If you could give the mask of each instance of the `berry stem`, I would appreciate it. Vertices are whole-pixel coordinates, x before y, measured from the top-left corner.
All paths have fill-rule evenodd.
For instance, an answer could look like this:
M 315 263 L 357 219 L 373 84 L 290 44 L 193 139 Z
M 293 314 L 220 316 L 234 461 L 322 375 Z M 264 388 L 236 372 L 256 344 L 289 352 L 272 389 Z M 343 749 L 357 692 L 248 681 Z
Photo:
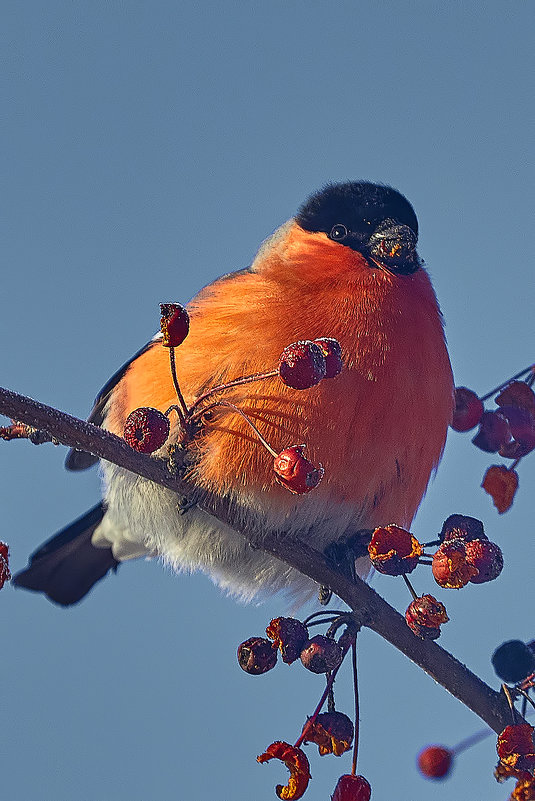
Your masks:
M 513 702 L 513 700 L 510 689 L 506 684 L 502 684 L 502 689 L 507 699 L 511 712 L 513 725 L 516 725 L 516 718 L 517 712 Z
M 510 383 L 521 378 L 528 373 L 531 372 L 535 375 L 534 370 L 535 365 L 531 365 L 524 369 L 512 377 L 508 379 L 498 386 L 480 398 L 481 402 L 487 400 L 496 394 Z
M 188 419 L 193 422 L 203 416 L 207 411 L 217 407 L 224 406 L 233 410 L 243 417 L 243 418 L 253 430 L 256 434 L 259 440 L 273 457 L 275 459 L 278 455 L 261 434 L 259 430 L 246 414 L 235 405 L 228 401 L 220 400 L 209 405 L 203 409 L 198 411 Z
M 353 754 L 352 761 L 351 775 L 356 776 L 356 771 L 358 752 L 360 723 L 359 718 L 359 699 L 358 684 L 357 663 L 356 640 L 356 634 L 352 646 L 352 661 L 353 681 L 355 705 L 354 736 Z
M 182 411 L 182 421 L 188 417 L 189 411 L 182 394 L 179 385 L 176 371 L 175 348 L 171 347 L 169 350 L 170 360 L 170 366 L 174 388 Z
M 523 715 L 524 717 L 524 714 L 527 702 L 529 702 L 534 709 L 535 707 L 535 702 L 531 698 L 527 692 L 521 688 L 517 688 L 517 692 L 522 695 L 523 699 L 523 711 L 524 709 Z
M 305 725 L 300 736 L 294 745 L 295 748 L 299 748 L 305 739 L 309 729 L 313 726 L 327 698 L 334 683 L 337 674 L 349 649 L 351 641 L 342 649 L 342 661 L 331 673 L 323 693 L 314 712 Z
M 417 600 L 419 596 L 416 593 L 411 583 L 406 575 L 407 574 L 402 574 L 404 580 L 412 596 L 413 600 Z
M 193 404 L 190 410 L 192 413 L 198 406 L 198 405 L 214 394 L 235 387 L 272 377 L 279 375 L 278 370 L 273 370 L 268 372 L 254 374 L 233 380 L 213 387 L 200 396 Z
M 330 623 L 339 617 L 347 614 L 347 612 L 336 610 L 330 610 L 328 611 L 320 611 L 313 613 L 306 618 L 303 622 L 306 627 L 315 617 L 324 616 L 330 619 L 324 621 L 318 621 L 321 622 Z M 332 621 L 330 618 L 332 617 Z

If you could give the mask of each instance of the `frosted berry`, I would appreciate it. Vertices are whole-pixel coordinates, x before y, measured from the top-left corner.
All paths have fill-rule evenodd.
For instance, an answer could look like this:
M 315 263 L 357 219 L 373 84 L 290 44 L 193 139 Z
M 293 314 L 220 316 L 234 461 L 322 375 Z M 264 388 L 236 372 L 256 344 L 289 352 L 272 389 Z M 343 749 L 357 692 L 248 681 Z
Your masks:
M 317 467 L 302 455 L 306 445 L 295 445 L 285 449 L 275 457 L 273 466 L 277 482 L 294 494 L 305 494 L 318 486 L 324 474 L 324 470 L 321 464 Z
M 272 620 L 266 630 L 268 637 L 274 641 L 273 647 L 279 649 L 281 653 L 283 661 L 288 664 L 293 663 L 299 657 L 303 647 L 308 640 L 309 636 L 307 627 L 298 619 L 284 617 L 280 617 Z
M 343 656 L 341 648 L 336 641 L 323 635 L 317 635 L 306 642 L 300 656 L 302 664 L 309 670 L 314 673 L 319 674 L 334 670 L 341 664 Z
M 483 540 L 474 539 L 465 544 L 466 561 L 477 569 L 478 573 L 470 578 L 470 582 L 476 584 L 481 584 L 496 579 L 503 569 L 503 556 L 500 547 L 487 539 Z
M 175 303 L 165 303 L 160 305 L 161 315 L 160 325 L 163 336 L 163 345 L 167 347 L 177 347 L 184 341 L 188 334 L 190 322 L 188 313 L 182 305 Z
M 254 675 L 259 675 L 265 673 L 270 670 L 276 665 L 277 657 L 277 651 L 269 640 L 259 637 L 252 637 L 239 645 L 237 652 L 238 662 L 241 668 L 247 673 Z
M 417 757 L 418 768 L 424 777 L 432 779 L 442 779 L 446 777 L 450 771 L 453 761 L 454 753 L 446 747 L 435 745 L 425 747 Z
M 532 772 L 535 767 L 535 745 L 533 737 L 534 731 L 533 727 L 528 724 L 514 724 L 506 727 L 500 734 L 497 741 L 497 750 L 500 761 L 509 767 L 518 770 Z
M 491 658 L 492 664 L 497 675 L 503 682 L 514 683 L 521 682 L 535 671 L 535 654 L 529 646 L 520 640 L 511 640 L 503 643 L 496 649 Z
M 302 390 L 307 389 L 319 383 L 326 375 L 326 361 L 322 349 L 319 345 L 307 340 L 302 340 L 287 346 L 280 357 L 279 366 L 279 375 L 284 384 L 295 389 Z
M 152 453 L 160 448 L 165 442 L 169 435 L 169 419 L 158 410 L 150 407 L 140 407 L 129 414 L 126 420 L 123 435 L 126 442 L 135 450 L 144 453 Z
M 480 421 L 484 411 L 484 405 L 475 392 L 465 387 L 457 387 L 455 390 L 455 406 L 451 426 L 455 431 L 461 432 L 465 432 L 475 427 Z
M 338 341 L 333 338 L 325 338 L 327 337 L 314 340 L 314 343 L 319 346 L 324 356 L 326 365 L 325 378 L 335 378 L 341 371 L 343 366 L 342 359 L 342 350 Z
M 332 801 L 370 801 L 371 795 L 371 786 L 363 776 L 346 774 L 340 777 L 336 786 L 334 793 L 332 797 Z
M 433 557 L 432 564 L 432 572 L 436 582 L 441 586 L 445 588 L 453 588 L 458 589 L 466 585 L 472 577 L 478 574 L 477 568 L 468 563 L 466 553 L 466 543 L 459 539 L 455 539 L 446 541 L 438 548 Z
M 446 623 L 449 619 L 444 605 L 432 596 L 427 594 L 413 600 L 407 609 L 405 615 L 406 623 L 416 635 L 423 639 L 437 639 L 440 635 L 440 625 Z

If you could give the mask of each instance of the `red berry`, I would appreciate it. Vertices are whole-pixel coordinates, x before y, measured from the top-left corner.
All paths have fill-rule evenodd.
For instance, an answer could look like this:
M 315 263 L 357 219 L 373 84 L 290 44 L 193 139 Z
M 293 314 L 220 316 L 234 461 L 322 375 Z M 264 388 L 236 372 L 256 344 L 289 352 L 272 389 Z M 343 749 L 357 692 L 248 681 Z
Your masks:
M 163 336 L 163 345 L 167 347 L 177 347 L 184 341 L 188 334 L 189 330 L 189 316 L 187 311 L 182 305 L 175 303 L 166 303 L 160 304 L 161 316 L 160 325 Z
M 300 655 L 301 651 L 309 636 L 307 627 L 300 621 L 294 618 L 280 617 L 272 620 L 266 630 L 267 635 L 270 639 L 274 640 L 273 647 L 279 649 L 281 653 L 283 661 L 288 664 L 293 663 Z
M 527 453 L 535 448 L 535 416 L 528 410 L 514 406 L 504 406 L 500 408 L 500 414 L 507 418 L 512 437 Z
M 304 743 L 312 742 L 317 745 L 320 755 L 332 754 L 340 756 L 351 748 L 354 735 L 354 727 L 350 718 L 342 712 L 334 711 L 319 714 L 314 722 L 307 721 L 304 728 L 306 733 Z
M 451 750 L 441 746 L 434 745 L 424 748 L 417 757 L 417 762 L 419 770 L 425 777 L 433 779 L 441 779 L 446 777 L 450 770 L 452 765 L 454 754 Z
M 8 560 L 9 550 L 9 546 L 5 543 L 1 541 L 0 542 L 0 557 L 2 557 L 6 560 Z
M 342 359 L 342 350 L 338 341 L 333 338 L 322 338 L 314 340 L 314 344 L 319 346 L 325 359 L 326 367 L 325 378 L 335 378 L 341 371 L 343 366 Z
M 495 401 L 498 406 L 513 406 L 524 409 L 535 415 L 535 394 L 530 386 L 524 381 L 514 381 L 509 384 L 496 396 Z
M 6 550 L 6 555 L 0 554 L 0 589 L 3 588 L 4 584 L 11 579 L 11 574 L 9 568 L 7 554 L 7 546 L 5 546 Z M 5 545 L 2 542 L 1 545 Z
M 472 577 L 478 574 L 477 568 L 467 562 L 466 548 L 467 544 L 462 539 L 447 540 L 438 548 L 433 557 L 432 564 L 432 573 L 437 583 L 444 588 L 453 588 L 457 589 L 466 585 Z
M 496 452 L 511 440 L 511 431 L 506 417 L 499 411 L 485 411 L 481 417 L 480 428 L 477 434 L 472 440 L 473 444 L 485 452 Z
M 475 392 L 465 387 L 457 387 L 455 390 L 455 408 L 452 419 L 451 426 L 455 431 L 464 432 L 474 428 L 479 422 L 483 414 L 484 408 L 483 404 Z
M 324 470 L 321 464 L 317 467 L 303 456 L 305 445 L 295 445 L 285 449 L 275 457 L 273 466 L 277 482 L 294 494 L 305 494 L 318 486 L 324 474 Z
M 165 442 L 169 434 L 169 421 L 167 417 L 158 410 L 150 407 L 140 407 L 129 414 L 126 420 L 123 435 L 126 442 L 135 450 L 144 453 L 152 453 L 160 448 Z
M 524 771 L 532 771 L 535 767 L 535 745 L 533 737 L 534 733 L 534 728 L 528 724 L 513 724 L 506 727 L 500 734 L 497 741 L 497 750 L 499 759 L 510 767 Z
M 469 516 L 458 514 L 451 514 L 445 521 L 439 536 L 440 542 L 453 539 L 461 539 L 466 542 L 476 539 L 482 540 L 487 538 L 484 532 L 483 523 L 479 520 Z
M 373 565 L 381 573 L 394 576 L 408 573 L 415 569 L 423 549 L 420 543 L 411 533 L 396 525 L 375 528 L 368 548 L 369 555 Z
M 326 361 L 321 347 L 312 341 L 304 340 L 289 345 L 284 349 L 279 362 L 279 375 L 285 385 L 300 390 L 307 389 L 319 383 L 326 375 Z
M 515 494 L 518 488 L 518 475 L 515 470 L 506 467 L 502 465 L 491 465 L 486 472 L 481 486 L 492 498 L 495 506 L 500 514 L 506 512 L 511 506 L 513 502 Z
M 369 801 L 371 797 L 371 786 L 363 776 L 346 774 L 341 776 L 339 779 L 332 797 L 332 801 Z
M 261 637 L 252 637 L 239 645 L 237 652 L 238 663 L 243 670 L 252 675 L 259 675 L 265 673 L 270 670 L 276 665 L 277 657 L 277 650 L 269 640 Z
M 337 642 L 331 638 L 323 635 L 317 635 L 306 642 L 300 656 L 302 664 L 309 670 L 314 673 L 319 674 L 334 670 L 341 664 L 343 656 L 342 651 Z
M 440 636 L 440 625 L 446 623 L 449 619 L 444 605 L 432 596 L 427 594 L 413 600 L 407 609 L 405 615 L 406 623 L 416 635 L 423 639 L 430 639 L 434 640 Z
M 468 564 L 472 565 L 477 569 L 478 573 L 470 578 L 470 582 L 476 584 L 484 583 L 496 579 L 503 569 L 503 557 L 501 549 L 497 544 L 487 540 L 480 540 L 476 539 L 465 544 L 466 557 Z

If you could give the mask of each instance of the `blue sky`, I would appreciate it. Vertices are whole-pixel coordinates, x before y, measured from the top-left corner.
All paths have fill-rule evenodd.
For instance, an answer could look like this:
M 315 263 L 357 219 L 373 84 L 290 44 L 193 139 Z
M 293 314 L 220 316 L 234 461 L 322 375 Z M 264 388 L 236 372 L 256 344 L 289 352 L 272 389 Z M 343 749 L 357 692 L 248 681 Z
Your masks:
M 328 180 L 363 178 L 390 183 L 409 197 L 420 219 L 420 246 L 442 305 L 456 381 L 483 392 L 533 361 L 533 52 L 534 6 L 528 3 L 346 2 L 194 3 L 150 2 L 4 2 L 0 30 L 4 108 L 2 179 L 3 300 L 0 321 L 1 384 L 84 417 L 99 387 L 157 329 L 159 301 L 186 301 L 219 274 L 248 265 L 262 239 L 295 212 L 302 200 Z M 248 608 L 223 597 L 203 576 L 173 576 L 156 562 L 126 565 L 75 609 L 61 610 L 38 596 L 5 588 L 0 597 L 3 622 L 2 787 L 9 801 L 205 801 L 269 801 L 285 768 L 257 765 L 254 758 L 274 739 L 294 740 L 322 690 L 320 679 L 285 665 L 257 680 L 243 674 L 235 663 L 235 646 L 285 611 L 283 601 Z M 373 798 L 503 800 L 510 789 L 491 778 L 495 755 L 491 739 L 461 758 L 451 781 L 431 788 L 414 770 L 414 755 L 426 741 L 454 743 L 479 728 L 479 720 L 376 636 L 364 631 L 359 648 L 362 707 L 360 769 L 373 784 Z M 451 616 L 442 643 L 495 687 L 489 656 L 503 638 L 533 638 L 533 492 L 535 456 L 521 465 L 519 494 L 512 511 L 499 518 L 478 485 L 489 459 L 470 445 L 470 437 L 451 434 L 441 467 L 415 521 L 414 532 L 425 540 L 452 511 L 472 514 L 484 520 L 488 535 L 503 547 L 507 567 L 495 584 L 441 593 Z M 16 442 L 2 446 L 2 538 L 10 543 L 13 569 L 20 569 L 40 542 L 95 503 L 100 490 L 96 470 L 79 476 L 63 471 L 63 449 Z M 311 757 L 313 780 L 305 799 L 328 799 L 339 774 L 349 770 L 351 760 Z M 400 609 L 409 602 L 403 585 L 377 576 L 373 585 Z M 340 698 L 351 709 L 349 675 L 339 681 Z M 433 591 L 430 579 L 416 575 L 420 591 Z

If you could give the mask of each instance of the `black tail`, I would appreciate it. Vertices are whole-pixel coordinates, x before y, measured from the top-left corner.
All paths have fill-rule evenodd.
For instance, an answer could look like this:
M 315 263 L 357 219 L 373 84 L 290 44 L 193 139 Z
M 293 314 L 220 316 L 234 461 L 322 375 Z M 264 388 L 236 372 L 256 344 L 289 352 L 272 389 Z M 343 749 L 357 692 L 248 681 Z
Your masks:
M 105 511 L 104 505 L 100 503 L 50 539 L 31 555 L 28 567 L 14 576 L 12 583 L 16 586 L 43 593 L 53 602 L 65 606 L 77 603 L 87 594 L 94 584 L 104 577 L 110 569 L 117 570 L 118 562 L 113 556 L 111 548 L 96 548 L 91 543 L 92 534 L 102 519 Z

